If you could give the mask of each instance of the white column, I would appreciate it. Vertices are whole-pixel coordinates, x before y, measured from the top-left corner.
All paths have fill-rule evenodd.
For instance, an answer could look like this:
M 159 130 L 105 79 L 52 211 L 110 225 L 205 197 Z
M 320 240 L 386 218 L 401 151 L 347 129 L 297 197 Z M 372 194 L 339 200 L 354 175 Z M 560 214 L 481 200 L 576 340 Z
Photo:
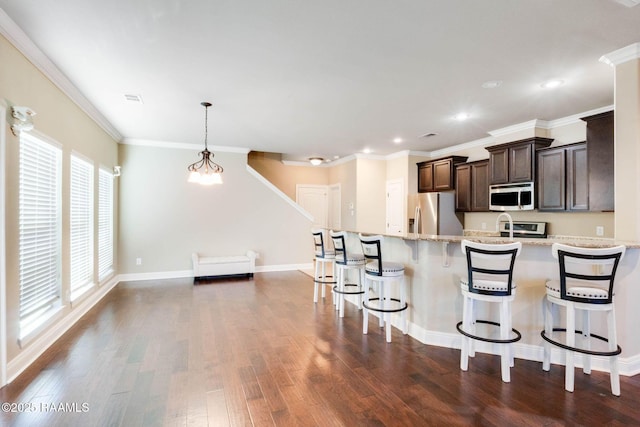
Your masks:
M 614 125 L 615 169 L 615 239 L 640 241 L 640 68 L 640 42 L 602 56 L 601 61 L 610 64 L 615 68 L 614 93 L 615 117 Z

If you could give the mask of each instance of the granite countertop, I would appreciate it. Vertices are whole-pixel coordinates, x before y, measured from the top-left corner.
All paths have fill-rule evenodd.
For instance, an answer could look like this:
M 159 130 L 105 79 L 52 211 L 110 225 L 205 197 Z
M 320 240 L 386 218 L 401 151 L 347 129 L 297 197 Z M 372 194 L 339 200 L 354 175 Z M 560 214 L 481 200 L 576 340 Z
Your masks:
M 626 241 L 614 239 L 573 236 L 549 235 L 548 238 L 514 238 L 513 241 L 520 241 L 523 245 L 538 246 L 550 246 L 554 243 L 561 243 L 574 246 L 597 248 L 605 248 L 619 245 L 623 245 L 628 248 L 640 248 L 640 242 L 634 241 Z M 458 243 L 465 239 L 472 241 L 483 243 L 509 243 L 511 240 L 507 237 L 501 237 L 498 232 L 492 232 L 481 230 L 465 230 L 463 236 L 446 235 L 408 234 L 401 237 L 406 240 L 423 240 L 428 241 Z
M 615 239 L 592 237 L 555 235 L 550 235 L 546 238 L 521 238 L 515 237 L 513 241 L 520 241 L 523 245 L 536 246 L 550 246 L 554 243 L 561 243 L 574 246 L 593 248 L 603 248 L 623 245 L 629 249 L 635 249 L 640 248 L 640 242 Z M 499 232 L 484 230 L 464 230 L 464 235 L 436 235 L 408 233 L 403 235 L 393 235 L 381 233 L 372 233 L 391 238 L 399 238 L 409 241 L 431 241 L 436 242 L 459 243 L 464 239 L 477 242 L 495 244 L 511 242 L 508 237 L 501 237 Z M 358 234 L 359 232 L 348 230 L 342 230 L 352 233 Z M 361 233 L 366 235 L 371 233 Z

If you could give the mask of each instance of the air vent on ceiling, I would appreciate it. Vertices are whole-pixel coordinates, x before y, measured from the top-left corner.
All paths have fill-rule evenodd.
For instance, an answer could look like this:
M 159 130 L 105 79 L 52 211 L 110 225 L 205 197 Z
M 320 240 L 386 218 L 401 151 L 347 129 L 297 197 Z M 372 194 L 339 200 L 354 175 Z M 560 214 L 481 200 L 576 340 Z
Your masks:
M 638 5 L 639 3 L 640 5 L 640 0 L 614 0 L 614 1 L 627 7 L 633 7 Z
M 431 133 L 428 133 L 421 135 L 421 138 L 428 138 L 433 137 L 437 135 L 437 133 L 429 132 Z
M 130 102 L 133 102 L 142 104 L 143 102 L 141 95 L 137 94 L 124 94 L 125 99 Z

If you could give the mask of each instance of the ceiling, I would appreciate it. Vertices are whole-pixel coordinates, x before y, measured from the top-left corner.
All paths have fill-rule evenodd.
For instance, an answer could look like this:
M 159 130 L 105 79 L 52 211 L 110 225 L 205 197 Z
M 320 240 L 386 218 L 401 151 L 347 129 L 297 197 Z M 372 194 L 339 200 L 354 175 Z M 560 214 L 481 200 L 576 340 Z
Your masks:
M 209 112 L 209 144 L 215 148 L 228 147 L 283 153 L 286 158 L 302 160 L 314 156 L 331 159 L 369 150 L 374 154 L 385 155 L 404 150 L 428 152 L 487 137 L 490 131 L 535 119 L 553 120 L 613 104 L 613 69 L 598 60 L 601 56 L 640 41 L 640 7 L 631 7 L 637 0 L 334 0 L 312 1 L 288 0 L 57 0 L 0 0 L 0 6 L 106 120 L 113 135 L 124 142 L 149 141 L 187 143 L 201 149 L 204 137 L 204 111 L 201 100 L 214 103 Z M 565 84 L 555 89 L 543 89 L 540 84 L 550 79 L 562 79 Z M 141 95 L 143 103 L 127 101 L 124 94 Z M 470 115 L 466 121 L 457 121 L 452 117 L 462 111 Z M 487 81 L 501 81 L 497 88 L 482 88 Z

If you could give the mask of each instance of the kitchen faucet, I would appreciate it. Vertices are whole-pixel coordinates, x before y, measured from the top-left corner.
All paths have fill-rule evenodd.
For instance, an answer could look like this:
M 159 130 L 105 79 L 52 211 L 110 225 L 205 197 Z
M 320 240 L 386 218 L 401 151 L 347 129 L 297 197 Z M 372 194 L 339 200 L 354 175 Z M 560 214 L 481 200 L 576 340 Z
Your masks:
M 501 212 L 498 216 L 496 220 L 496 231 L 499 232 L 500 230 L 499 226 L 500 222 L 500 218 L 503 216 L 506 216 L 509 222 L 509 239 L 513 241 L 513 223 L 511 215 L 505 212 Z

